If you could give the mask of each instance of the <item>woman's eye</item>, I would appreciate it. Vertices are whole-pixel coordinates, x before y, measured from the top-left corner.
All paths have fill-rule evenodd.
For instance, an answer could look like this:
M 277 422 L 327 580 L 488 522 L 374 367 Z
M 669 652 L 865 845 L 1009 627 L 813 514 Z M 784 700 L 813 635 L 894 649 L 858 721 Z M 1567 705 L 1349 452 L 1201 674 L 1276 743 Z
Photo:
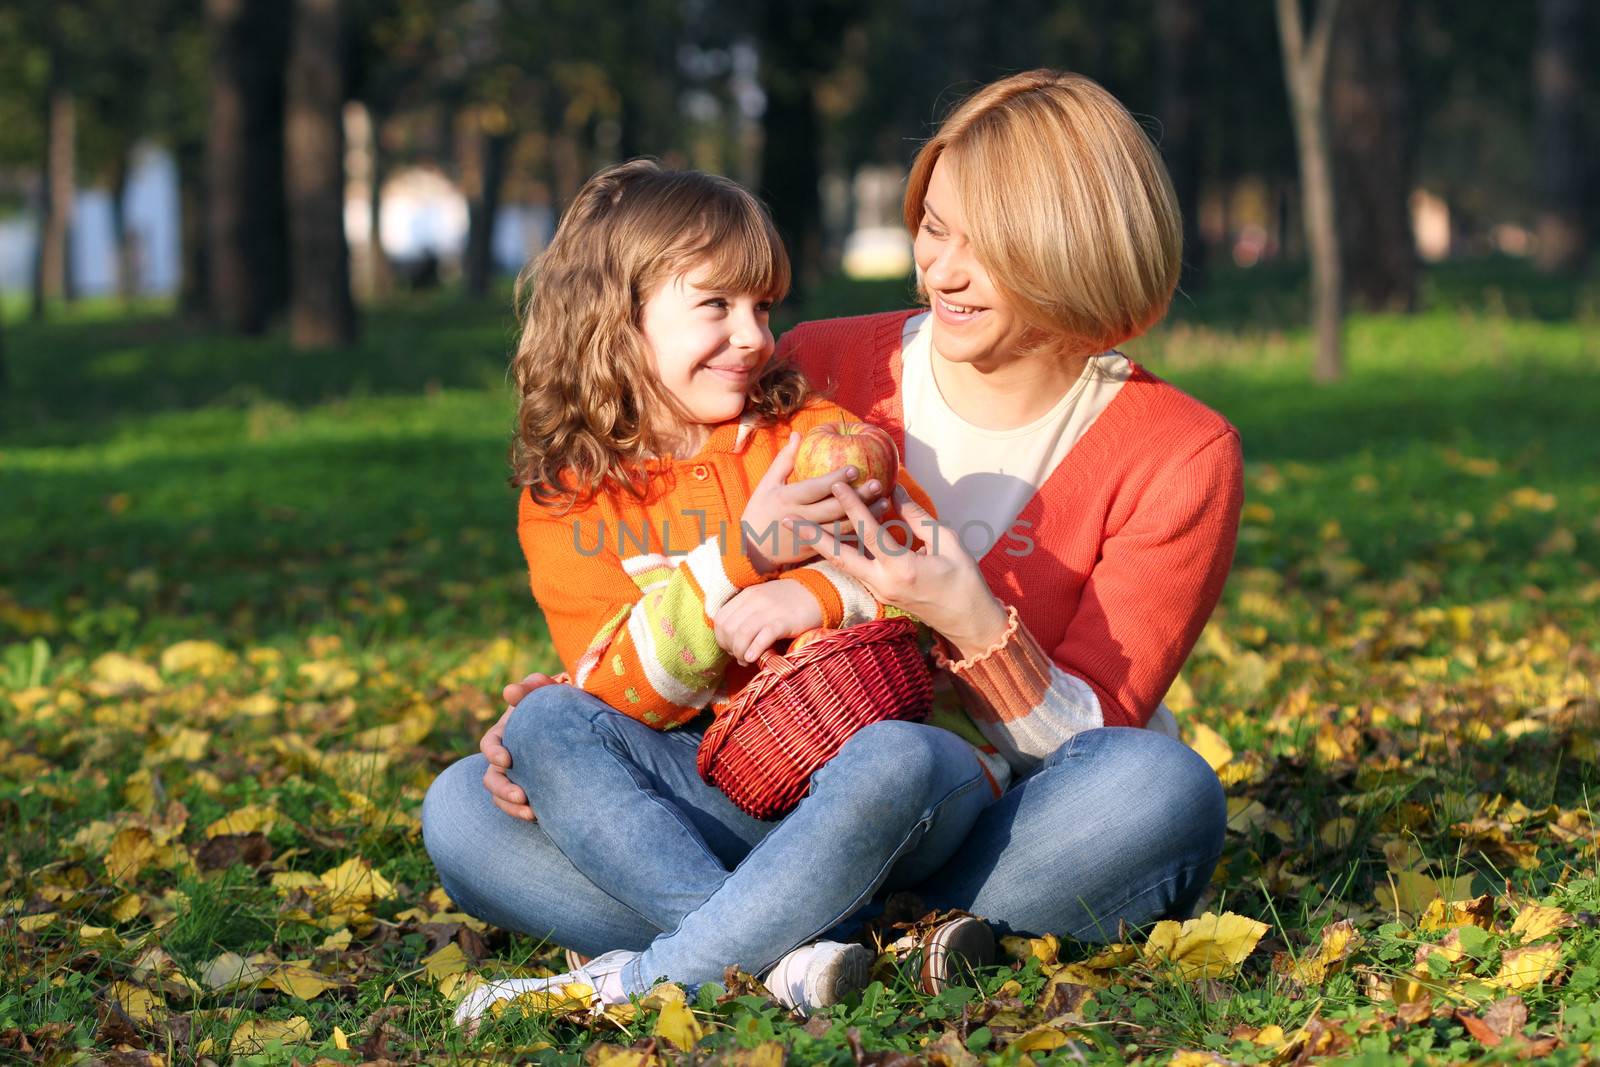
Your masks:
M 923 223 L 921 227 L 922 231 L 935 239 L 942 238 L 943 234 L 927 223 Z
M 712 307 L 722 309 L 727 308 L 728 302 L 725 298 L 715 297 L 705 301 L 704 306 Z
M 757 311 L 763 313 L 770 313 L 774 306 L 774 301 L 760 301 L 755 306 Z

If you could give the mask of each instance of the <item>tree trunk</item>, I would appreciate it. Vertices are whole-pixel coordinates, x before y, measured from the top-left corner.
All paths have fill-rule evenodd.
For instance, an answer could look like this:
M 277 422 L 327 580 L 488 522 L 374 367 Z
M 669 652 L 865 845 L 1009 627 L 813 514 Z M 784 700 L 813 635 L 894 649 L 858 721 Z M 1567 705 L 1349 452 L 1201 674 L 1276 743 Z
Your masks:
M 1589 241 L 1584 215 L 1584 165 L 1582 123 L 1584 65 L 1583 0 L 1540 0 L 1538 37 L 1534 57 L 1536 108 L 1537 177 L 1540 207 L 1536 224 L 1537 244 L 1535 262 L 1542 271 L 1575 272 L 1583 267 L 1588 257 Z
M 289 207 L 291 259 L 290 280 L 290 337 L 297 349 L 347 345 L 355 336 L 355 318 L 350 286 L 348 249 L 344 229 L 344 176 L 343 89 L 340 0 L 296 0 L 286 80 L 285 184 Z
M 1416 153 L 1410 89 L 1407 79 L 1413 11 L 1410 0 L 1346 0 L 1331 51 L 1328 94 L 1342 269 L 1351 301 L 1371 310 L 1410 311 L 1415 305 L 1418 264 L 1408 198 L 1414 185 Z
M 42 215 L 36 258 L 32 312 L 34 319 L 44 318 L 48 301 L 67 298 L 71 290 L 67 246 L 75 196 L 75 170 L 76 109 L 74 96 L 64 83 L 61 58 L 58 53 L 52 57 L 46 128 Z
M 766 97 L 760 164 L 760 188 L 793 262 L 793 298 L 798 301 L 820 277 L 822 244 L 820 130 L 810 71 L 810 43 L 792 32 L 793 15 L 783 3 L 766 3 L 760 57 L 760 81 Z
M 1202 41 L 1198 32 L 1203 16 L 1204 0 L 1160 0 L 1158 12 L 1161 58 L 1161 146 L 1182 213 L 1183 245 L 1181 288 L 1192 293 L 1200 284 L 1207 250 L 1201 237 L 1199 211 L 1202 176 L 1198 110 L 1203 90 Z
M 206 238 L 207 213 L 206 146 L 199 137 L 181 136 L 174 148 L 180 195 L 180 236 L 181 272 L 178 307 L 180 315 L 191 320 L 205 318 L 209 309 L 208 244 Z
M 114 151 L 110 167 L 109 195 L 116 270 L 116 293 L 125 306 L 132 301 L 139 287 L 137 255 L 134 236 L 127 227 L 125 205 L 131 146 L 119 144 Z
M 1328 51 L 1339 0 L 1316 0 L 1314 21 L 1309 36 L 1302 29 L 1299 0 L 1276 0 L 1279 31 L 1299 159 L 1304 226 L 1311 259 L 1313 327 L 1316 349 L 1313 375 L 1318 381 L 1329 382 L 1342 378 L 1344 366 L 1341 340 L 1342 286 L 1326 99 Z
M 205 0 L 211 48 L 207 154 L 207 243 L 208 293 L 215 320 L 242 333 L 260 333 L 283 306 L 288 292 L 285 204 L 283 88 L 289 8 L 278 0 Z
M 392 289 L 392 271 L 382 243 L 381 226 L 382 190 L 386 169 L 382 146 L 383 113 L 369 107 L 369 155 L 368 184 L 369 229 L 368 244 L 369 274 L 372 296 L 379 297 L 387 294 Z
M 477 298 L 486 295 L 493 270 L 493 234 L 498 214 L 511 135 L 505 128 L 484 129 L 480 139 L 478 192 L 469 206 L 469 231 L 466 251 L 465 286 L 468 294 Z

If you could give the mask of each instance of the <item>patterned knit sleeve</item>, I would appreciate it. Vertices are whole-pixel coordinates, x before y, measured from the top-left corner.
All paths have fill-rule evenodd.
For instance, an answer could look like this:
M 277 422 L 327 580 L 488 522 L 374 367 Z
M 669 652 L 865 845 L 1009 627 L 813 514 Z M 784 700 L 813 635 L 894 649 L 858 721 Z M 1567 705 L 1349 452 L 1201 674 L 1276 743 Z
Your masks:
M 530 583 L 572 684 L 596 695 L 614 708 L 657 729 L 669 729 L 689 721 L 709 704 L 732 659 L 715 641 L 710 617 L 740 590 L 764 581 L 737 546 L 726 552 L 717 538 L 707 540 L 681 558 L 647 553 L 623 559 L 606 544 L 592 520 L 555 516 L 525 505 L 519 525 L 519 538 L 529 565 Z
M 1215 606 L 1231 566 L 1243 496 L 1240 442 L 1231 428 L 1154 484 L 1147 499 L 1123 528 L 1107 538 L 1063 638 L 1054 650 L 1046 651 L 1010 607 L 1008 628 L 994 646 L 966 660 L 953 661 L 948 647 L 936 650 L 936 659 L 951 672 L 977 725 L 1020 771 L 1028 769 L 1078 731 L 1098 726 L 1148 726 Z

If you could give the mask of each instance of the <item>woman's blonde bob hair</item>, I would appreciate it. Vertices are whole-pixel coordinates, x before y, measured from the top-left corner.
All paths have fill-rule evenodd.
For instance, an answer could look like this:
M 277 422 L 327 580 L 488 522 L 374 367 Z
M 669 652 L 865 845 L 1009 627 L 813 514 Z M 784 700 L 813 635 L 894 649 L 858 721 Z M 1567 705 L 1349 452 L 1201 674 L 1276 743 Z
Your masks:
M 1144 332 L 1166 313 L 1179 276 L 1182 237 L 1181 218 L 1168 174 L 1155 148 L 1125 107 L 1093 80 L 1077 74 L 1036 69 L 988 84 L 963 101 L 921 148 L 912 166 L 904 203 L 904 221 L 914 238 L 923 220 L 925 199 L 934 165 L 942 160 L 959 196 L 974 252 L 1000 293 L 1039 337 L 1042 347 L 1075 355 L 1100 353 Z
M 608 486 L 644 496 L 646 467 L 669 450 L 688 413 L 658 381 L 640 325 L 641 306 L 657 286 L 681 272 L 703 268 L 698 285 L 780 301 L 791 283 L 788 257 L 766 210 L 752 195 L 729 179 L 696 171 L 670 171 L 651 160 L 637 159 L 600 170 L 584 184 L 566 211 L 548 248 L 518 277 L 517 300 L 523 328 L 509 368 L 520 398 L 511 456 L 513 486 L 528 486 L 540 505 L 570 504 Z M 808 391 L 797 368 L 774 361 L 751 387 L 744 412 L 766 422 L 802 407 Z

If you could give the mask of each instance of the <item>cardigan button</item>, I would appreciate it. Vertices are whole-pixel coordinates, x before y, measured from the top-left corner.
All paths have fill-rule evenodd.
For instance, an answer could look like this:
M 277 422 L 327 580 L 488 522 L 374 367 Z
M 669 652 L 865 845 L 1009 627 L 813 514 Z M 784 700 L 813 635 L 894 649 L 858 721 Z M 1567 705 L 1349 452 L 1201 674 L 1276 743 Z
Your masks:
M 691 469 L 691 474 L 694 479 L 703 481 L 710 477 L 710 470 L 706 465 L 698 464 Z

